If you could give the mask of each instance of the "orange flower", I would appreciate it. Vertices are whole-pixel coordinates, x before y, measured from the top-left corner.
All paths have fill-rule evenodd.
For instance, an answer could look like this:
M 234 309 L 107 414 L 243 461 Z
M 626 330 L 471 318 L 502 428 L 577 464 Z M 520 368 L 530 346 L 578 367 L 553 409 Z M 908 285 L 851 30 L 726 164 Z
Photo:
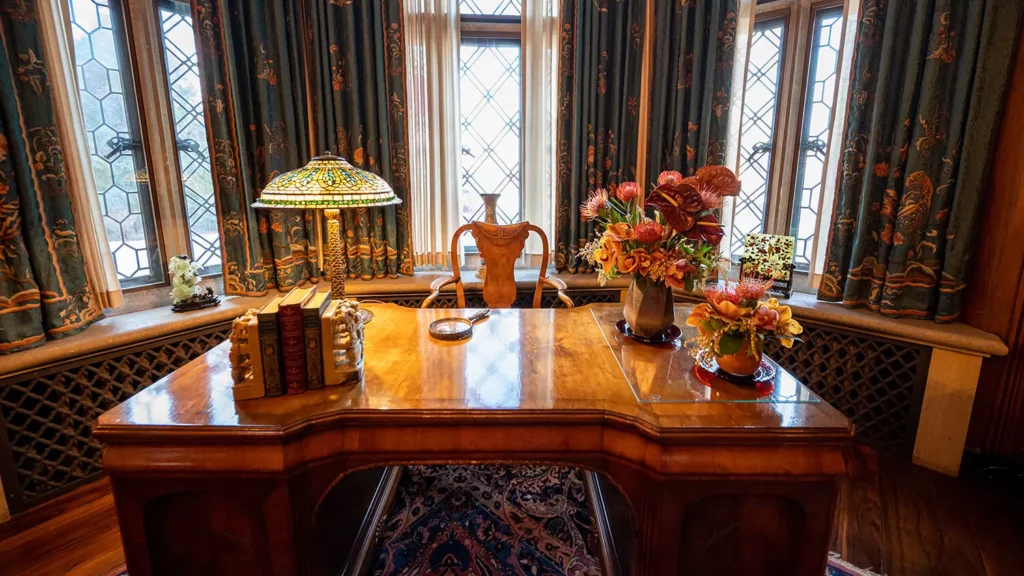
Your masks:
M 627 222 L 620 222 L 613 224 L 609 224 L 606 229 L 605 234 L 610 235 L 616 240 L 621 241 L 626 241 L 634 239 L 634 231 Z
M 706 303 L 701 303 L 694 307 L 686 320 L 686 324 L 692 327 L 696 327 L 701 334 L 707 334 L 703 327 L 703 322 L 709 318 L 714 311 L 710 305 Z
M 728 301 L 721 301 L 714 304 L 715 310 L 730 321 L 735 321 L 745 317 L 749 317 L 753 311 L 751 308 L 741 307 Z
M 667 285 L 682 289 L 686 289 L 686 279 L 689 274 L 696 270 L 695 266 L 685 259 L 679 259 L 669 265 L 666 274 L 665 281 Z
M 646 276 L 652 263 L 651 257 L 647 250 L 642 248 L 639 248 L 632 251 L 632 256 L 636 259 L 637 265 L 637 271 L 642 275 Z
M 620 254 L 617 260 L 616 267 L 620 274 L 630 274 L 636 271 L 638 266 L 637 257 L 635 251 L 628 253 Z
M 615 265 L 616 261 L 616 257 L 614 251 L 599 247 L 593 251 L 593 259 L 595 263 L 601 266 L 606 275 L 610 273 Z
M 762 306 L 769 312 L 774 312 L 776 320 L 775 325 L 775 331 L 781 345 L 788 348 L 791 347 L 794 341 L 793 338 L 803 332 L 803 328 L 796 320 L 792 318 L 792 312 L 790 306 L 779 305 L 778 300 L 774 298 L 769 298 Z

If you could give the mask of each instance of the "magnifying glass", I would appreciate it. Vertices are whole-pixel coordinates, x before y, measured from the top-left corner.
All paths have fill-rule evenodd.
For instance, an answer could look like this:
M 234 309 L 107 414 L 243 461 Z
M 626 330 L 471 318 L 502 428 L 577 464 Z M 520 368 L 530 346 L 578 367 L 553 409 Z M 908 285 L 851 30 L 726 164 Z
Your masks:
M 428 326 L 428 330 L 431 336 L 439 340 L 450 341 L 456 341 L 466 339 L 472 336 L 473 326 L 475 323 L 489 315 L 489 309 L 485 309 L 466 318 L 460 317 L 453 317 L 445 318 L 434 321 Z

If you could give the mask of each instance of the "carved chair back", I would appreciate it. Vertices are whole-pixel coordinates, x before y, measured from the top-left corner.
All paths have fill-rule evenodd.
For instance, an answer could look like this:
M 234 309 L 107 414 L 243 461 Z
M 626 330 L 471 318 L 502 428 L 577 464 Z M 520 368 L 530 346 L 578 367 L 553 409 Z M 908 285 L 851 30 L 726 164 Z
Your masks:
M 543 287 L 549 286 L 558 290 L 558 297 L 571 308 L 573 303 L 563 292 L 565 286 L 560 280 L 547 278 L 546 274 L 549 261 L 549 242 L 543 230 L 527 221 L 509 225 L 499 225 L 476 221 L 461 226 L 453 236 L 451 246 L 451 260 L 453 264 L 453 277 L 436 284 L 432 295 L 422 305 L 427 308 L 436 299 L 442 286 L 453 283 L 456 287 L 457 303 L 460 308 L 466 308 L 465 291 L 460 272 L 458 256 L 458 243 L 463 233 L 470 232 L 474 238 L 481 257 L 486 264 L 483 293 L 484 300 L 489 308 L 511 308 L 516 299 L 517 293 L 514 270 L 516 261 L 523 252 L 527 238 L 532 231 L 538 234 L 542 244 L 542 260 L 533 300 L 533 308 L 541 307 Z

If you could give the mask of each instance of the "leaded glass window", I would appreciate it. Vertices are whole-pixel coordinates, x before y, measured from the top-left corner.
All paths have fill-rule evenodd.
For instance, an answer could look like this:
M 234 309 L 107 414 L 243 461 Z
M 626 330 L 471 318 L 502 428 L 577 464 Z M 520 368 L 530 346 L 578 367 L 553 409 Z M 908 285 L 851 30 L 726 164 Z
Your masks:
M 460 56 L 460 90 L 462 163 L 461 214 L 464 222 L 484 219 L 484 207 L 480 194 L 500 194 L 497 212 L 498 223 L 505 224 L 520 222 L 522 213 L 521 174 L 521 115 L 520 44 L 518 40 L 511 40 L 463 37 L 461 45 Z
M 521 0 L 460 0 L 460 13 L 474 15 L 507 16 L 521 16 Z
M 835 86 L 838 70 L 843 14 L 842 7 L 817 11 L 815 18 L 807 88 L 804 102 L 803 123 L 790 234 L 796 238 L 795 253 L 795 265 L 798 270 L 808 270 L 818 226 L 819 206 L 821 198 L 826 156 L 835 100 Z
M 123 14 L 118 0 L 70 0 L 70 21 L 79 94 L 94 178 L 99 196 L 105 230 L 122 288 L 161 282 L 163 278 L 163 268 L 158 246 L 153 207 L 129 60 Z
M 221 267 L 221 251 L 215 200 L 199 73 L 199 66 L 190 8 L 186 2 L 164 0 L 160 4 L 161 33 L 180 172 L 193 261 L 203 266 L 206 274 L 217 273 Z
M 777 98 L 782 71 L 785 19 L 774 19 L 755 23 L 750 49 L 743 103 L 742 129 L 740 139 L 740 164 L 739 177 L 742 183 L 742 190 L 736 201 L 733 219 L 733 229 L 730 249 L 734 261 L 742 257 L 744 237 L 749 233 L 763 233 L 765 216 L 768 205 L 777 113 Z

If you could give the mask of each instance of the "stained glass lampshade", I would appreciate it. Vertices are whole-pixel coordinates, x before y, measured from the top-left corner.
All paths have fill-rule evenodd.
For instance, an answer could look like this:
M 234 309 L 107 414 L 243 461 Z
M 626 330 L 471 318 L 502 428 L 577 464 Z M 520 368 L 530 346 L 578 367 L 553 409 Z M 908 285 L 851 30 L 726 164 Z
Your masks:
M 259 208 L 304 209 L 341 209 L 383 206 L 401 203 L 388 183 L 378 175 L 355 167 L 341 157 L 325 154 L 314 158 L 304 167 L 281 174 L 268 183 L 253 206 Z
M 266 185 L 257 201 L 252 204 L 255 208 L 323 210 L 327 221 L 327 233 L 326 266 L 331 284 L 331 299 L 344 299 L 345 268 L 340 231 L 340 210 L 386 206 L 402 203 L 388 183 L 377 175 L 353 166 L 343 158 L 325 153 L 314 158 L 304 167 L 281 174 Z

